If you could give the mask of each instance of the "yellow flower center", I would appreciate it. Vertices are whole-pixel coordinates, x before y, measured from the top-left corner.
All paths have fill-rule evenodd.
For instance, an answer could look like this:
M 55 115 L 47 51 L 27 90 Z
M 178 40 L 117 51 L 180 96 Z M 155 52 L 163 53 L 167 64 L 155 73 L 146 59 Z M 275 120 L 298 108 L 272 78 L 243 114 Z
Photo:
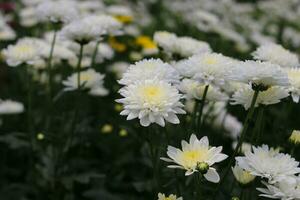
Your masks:
M 143 95 L 146 101 L 149 102 L 157 102 L 161 100 L 162 94 L 163 93 L 161 88 L 154 86 L 148 86 L 143 89 Z
M 156 44 L 154 43 L 150 37 L 146 36 L 139 36 L 138 38 L 137 36 L 135 43 L 140 46 L 141 46 L 146 49 L 150 49 L 157 48 Z
M 212 57 L 208 57 L 204 59 L 204 63 L 208 64 L 209 65 L 217 64 L 217 59 L 216 59 Z
M 87 82 L 91 80 L 92 79 L 92 75 L 87 73 L 83 73 L 85 74 L 80 74 L 80 79 L 81 83 Z
M 182 165 L 187 168 L 189 168 L 193 166 L 197 165 L 197 163 L 206 161 L 207 159 L 207 150 L 205 149 L 199 149 L 195 150 L 192 150 L 184 151 L 182 155 L 181 162 L 182 160 Z
M 120 22 L 126 24 L 127 23 L 131 23 L 133 21 L 133 17 L 128 15 L 117 15 L 113 17 L 118 20 Z

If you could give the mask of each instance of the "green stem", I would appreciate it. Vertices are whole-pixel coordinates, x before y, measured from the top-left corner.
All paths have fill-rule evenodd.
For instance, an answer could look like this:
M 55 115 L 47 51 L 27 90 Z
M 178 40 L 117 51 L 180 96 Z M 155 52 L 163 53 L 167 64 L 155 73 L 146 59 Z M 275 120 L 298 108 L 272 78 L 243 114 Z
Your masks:
M 32 117 L 32 85 L 31 78 L 29 70 L 29 66 L 25 66 L 26 68 L 26 74 L 27 90 L 27 126 L 29 135 L 29 139 L 31 146 L 32 153 L 34 150 L 34 131 Z
M 216 189 L 216 191 L 214 196 L 214 200 L 221 186 L 229 172 L 233 163 L 235 159 L 235 157 L 238 153 L 240 149 L 240 148 L 244 141 L 246 137 L 246 134 L 253 116 L 255 108 L 255 104 L 259 94 L 259 90 L 255 90 L 252 99 L 250 108 L 245 120 L 243 129 L 241 135 L 241 136 L 236 147 L 235 148 L 234 152 L 231 157 L 226 169 L 225 170 L 224 174 L 221 179 Z
M 91 63 L 91 67 L 94 67 L 95 66 L 96 58 L 97 55 L 100 42 L 101 41 L 97 41 L 96 44 L 95 48 L 93 52 Z
M 80 44 L 80 51 L 78 59 L 77 68 L 76 66 L 77 72 L 77 87 L 79 91 L 81 86 L 80 80 L 81 64 L 82 59 L 83 55 L 84 44 Z
M 199 100 L 195 100 L 195 105 L 193 111 L 191 122 L 191 133 L 195 131 L 196 131 L 197 125 L 197 114 L 199 106 L 199 102 L 200 104 Z
M 53 80 L 52 73 L 52 60 L 54 51 L 54 47 L 56 42 L 57 32 L 58 31 L 54 30 L 54 33 L 51 45 L 51 48 L 49 54 L 47 66 L 48 76 L 48 83 L 47 87 L 48 91 L 48 95 L 49 101 L 51 101 L 52 95 L 52 84 Z
M 263 128 L 263 121 L 264 111 L 264 107 L 262 107 L 258 109 L 257 119 L 255 123 L 255 127 L 253 133 L 251 141 L 252 141 L 252 144 L 257 144 L 260 140 L 261 133 Z
M 202 96 L 201 103 L 198 116 L 197 117 L 197 134 L 201 133 L 200 132 L 201 124 L 202 126 L 201 120 L 203 112 L 203 107 L 204 109 L 205 102 L 209 87 L 209 85 L 206 85 Z

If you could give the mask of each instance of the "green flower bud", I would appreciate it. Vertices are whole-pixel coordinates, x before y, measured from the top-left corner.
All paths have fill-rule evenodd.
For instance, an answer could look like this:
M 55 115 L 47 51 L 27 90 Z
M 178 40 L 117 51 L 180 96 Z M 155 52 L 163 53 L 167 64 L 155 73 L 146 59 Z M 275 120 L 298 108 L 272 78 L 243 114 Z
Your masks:
M 206 174 L 209 168 L 209 165 L 205 162 L 199 162 L 197 165 L 197 170 L 202 174 Z

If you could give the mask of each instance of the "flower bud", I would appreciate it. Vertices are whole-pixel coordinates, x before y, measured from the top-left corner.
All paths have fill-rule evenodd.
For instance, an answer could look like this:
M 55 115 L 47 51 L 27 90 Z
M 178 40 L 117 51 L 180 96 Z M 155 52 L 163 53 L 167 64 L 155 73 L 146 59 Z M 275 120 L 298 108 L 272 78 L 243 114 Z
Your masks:
M 293 144 L 298 145 L 296 144 L 300 144 L 300 131 L 298 130 L 294 130 L 289 138 L 289 141 Z
M 197 163 L 197 170 L 202 174 L 206 174 L 209 168 L 209 165 L 205 162 L 201 162 Z

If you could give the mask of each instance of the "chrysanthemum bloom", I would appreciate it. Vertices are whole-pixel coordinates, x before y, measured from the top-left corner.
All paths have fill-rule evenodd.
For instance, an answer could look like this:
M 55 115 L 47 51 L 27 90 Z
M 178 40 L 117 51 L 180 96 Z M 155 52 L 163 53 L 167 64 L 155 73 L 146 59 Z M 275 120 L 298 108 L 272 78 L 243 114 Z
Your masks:
M 43 21 L 47 21 L 49 20 L 54 23 L 59 23 L 63 22 L 66 23 L 76 19 L 79 15 L 78 10 L 74 1 L 65 0 L 51 1 L 47 0 L 47 1 L 42 2 L 38 5 L 36 10 L 36 14 L 39 20 Z
M 289 141 L 294 144 L 300 144 L 300 131 L 298 130 L 294 130 L 289 138 Z
M 101 36 L 109 34 L 113 34 L 118 33 L 120 28 L 121 28 L 121 24 L 114 18 L 110 16 L 104 15 L 95 16 L 97 15 L 90 15 L 92 16 L 87 16 L 83 18 L 72 22 L 64 27 L 63 28 L 61 32 L 61 36 L 66 39 L 77 42 L 77 43 L 82 44 L 86 44 L 91 41 L 101 39 Z
M 160 47 L 167 53 L 171 55 L 173 50 L 174 44 L 176 42 L 177 38 L 176 34 L 165 31 L 157 31 L 156 33 L 155 31 L 154 37 L 153 35 L 154 40 L 157 44 Z
M 228 78 L 234 81 L 242 82 L 244 83 L 251 84 L 253 89 L 255 90 L 262 91 L 267 89 L 272 86 L 288 86 L 289 82 L 287 74 L 279 65 L 273 64 L 269 62 L 253 61 L 244 61 L 246 62 L 241 62 L 237 65 L 233 69 L 228 76 Z
M 164 195 L 166 194 L 159 193 L 158 196 L 158 200 L 183 200 L 183 198 L 182 197 L 178 197 L 177 199 L 177 196 L 172 194 L 168 196 Z
M 253 151 L 246 152 L 244 157 L 236 157 L 236 160 L 239 166 L 243 169 L 249 171 L 252 175 L 257 176 L 268 179 L 269 183 L 274 183 L 281 180 L 289 179 L 296 174 L 300 173 L 299 162 L 298 162 L 288 154 L 279 153 L 278 151 L 268 147 L 267 145 L 264 145 L 260 147 L 252 147 Z
M 134 65 L 130 65 L 127 71 L 124 73 L 123 78 L 118 82 L 123 85 L 128 85 L 138 81 L 153 79 L 163 80 L 169 83 L 178 83 L 180 78 L 178 73 L 172 66 L 167 63 L 164 63 L 162 60 L 158 59 L 144 59 L 144 60 L 136 62 Z
M 89 94 L 96 96 L 104 96 L 108 94 L 108 90 L 104 88 L 103 84 L 104 80 L 103 80 L 105 76 L 97 72 L 93 69 L 88 69 L 88 70 L 80 72 L 80 88 L 83 89 L 87 89 L 89 90 Z M 77 90 L 78 88 L 78 75 L 76 72 L 67 78 L 67 80 L 63 81 L 63 85 L 66 87 L 64 91 L 70 91 Z
M 287 180 L 283 180 L 273 185 L 263 182 L 263 184 L 268 188 L 258 188 L 256 189 L 264 194 L 262 194 L 258 195 L 260 196 L 273 199 L 290 200 L 299 200 L 300 198 L 300 179 L 299 177 L 295 177 L 295 178 Z
M 255 107 L 259 106 L 260 105 L 269 105 L 279 103 L 281 99 L 283 99 L 289 96 L 288 90 L 282 87 L 273 86 L 275 87 L 273 87 L 268 88 L 268 89 L 261 92 L 259 94 L 255 103 Z M 254 90 L 253 92 L 251 85 L 245 85 L 238 90 L 233 94 L 231 104 L 236 105 L 240 104 L 241 105 L 247 110 L 249 109 L 251 105 L 251 101 L 254 94 Z
M 162 158 L 162 160 L 169 162 L 175 163 L 175 165 L 169 165 L 168 168 L 178 168 L 186 170 L 185 175 L 190 175 L 194 173 L 194 172 L 198 172 L 202 174 L 208 181 L 216 183 L 219 182 L 220 178 L 215 168 L 211 167 L 216 163 L 220 162 L 226 159 L 227 155 L 221 153 L 223 147 L 213 147 L 209 146 L 209 142 L 207 137 L 204 137 L 199 140 L 194 134 L 192 134 L 189 143 L 183 140 L 181 143 L 182 145 L 182 150 L 171 146 L 168 146 L 167 154 L 170 158 Z
M 202 54 L 193 56 L 186 60 L 177 64 L 176 67 L 181 74 L 186 77 L 190 77 L 206 85 L 224 85 L 228 71 L 233 67 L 234 63 L 233 59 L 224 56 L 220 54 L 214 53 L 204 53 L 206 54 Z
M 234 167 L 232 167 L 232 171 L 236 180 L 242 185 L 246 185 L 251 182 L 255 179 L 255 176 L 252 175 L 247 171 L 241 168 L 237 165 Z
M 288 76 L 290 83 L 289 92 L 290 90 L 291 94 L 293 101 L 297 103 L 299 102 L 300 94 L 300 70 L 297 68 L 292 68 L 294 69 L 289 69 L 287 70 Z
M 184 93 L 186 98 L 189 99 L 196 99 L 201 100 L 203 96 L 203 94 L 205 90 L 205 85 L 202 84 L 197 81 L 190 79 L 183 79 L 179 86 L 179 90 L 183 93 Z M 210 87 L 208 90 L 206 98 L 209 101 L 224 101 L 228 100 L 228 96 L 224 93 L 221 92 L 218 88 L 214 87 Z
M 24 110 L 24 105 L 22 103 L 10 100 L 1 100 L 0 98 L 0 115 L 7 114 L 18 114 L 23 112 Z
M 40 49 L 38 44 L 34 39 L 28 38 L 23 38 L 18 41 L 15 45 L 10 45 L 5 49 L 2 52 L 3 55 L 6 61 L 9 66 L 14 67 L 24 63 L 28 64 L 32 64 L 39 59 L 40 53 Z
M 117 102 L 124 104 L 124 110 L 119 114 L 123 115 L 127 115 L 127 120 L 131 120 L 139 117 L 140 123 L 143 126 L 148 126 L 152 123 L 156 123 L 161 126 L 165 126 L 165 120 L 171 123 L 175 124 L 179 124 L 179 120 L 176 114 L 185 114 L 185 111 L 182 109 L 183 105 L 179 100 L 183 97 L 179 93 L 177 89 L 166 82 L 161 80 L 155 79 L 151 80 L 138 81 L 123 88 L 119 91 L 124 98 L 117 100 Z
M 299 65 L 299 60 L 296 54 L 294 54 L 288 50 L 283 48 L 281 45 L 270 43 L 263 45 L 258 48 L 257 49 L 253 54 L 254 58 L 258 60 L 264 61 L 268 61 L 272 63 L 280 65 L 282 67 L 298 67 Z

